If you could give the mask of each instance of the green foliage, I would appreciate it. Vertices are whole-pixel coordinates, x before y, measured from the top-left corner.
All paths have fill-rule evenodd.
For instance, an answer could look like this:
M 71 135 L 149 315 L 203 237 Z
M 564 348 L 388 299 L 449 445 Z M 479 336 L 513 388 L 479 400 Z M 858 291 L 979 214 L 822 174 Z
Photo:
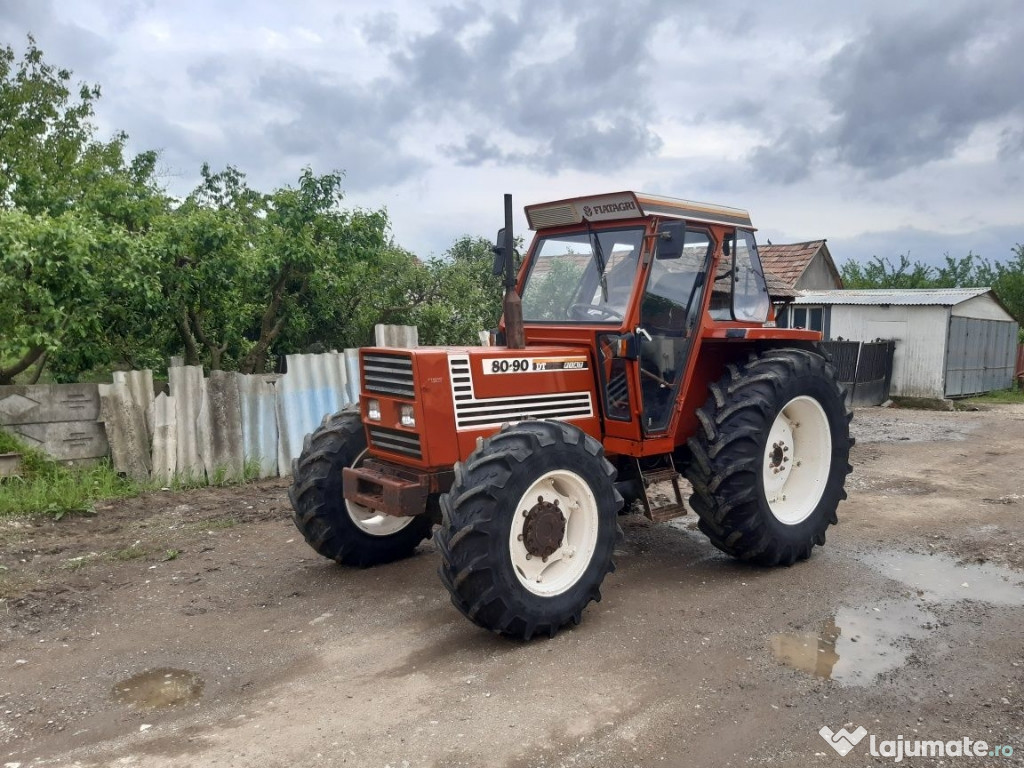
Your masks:
M 456 241 L 443 258 L 432 261 L 425 266 L 427 292 L 406 322 L 418 326 L 421 343 L 435 345 L 473 345 L 479 343 L 478 332 L 497 327 L 500 316 L 503 289 L 501 279 L 492 275 L 493 255 L 491 242 L 483 238 L 464 236 Z
M 31 37 L 20 61 L 10 46 L 0 48 L 0 288 L 5 310 L 0 316 L 0 383 L 34 382 L 46 368 L 51 380 L 68 381 L 100 375 L 118 368 L 162 368 L 167 357 L 183 353 L 188 364 L 261 373 L 277 354 L 359 347 L 372 342 L 375 323 L 417 324 L 424 344 L 476 344 L 478 331 L 496 326 L 500 312 L 501 280 L 491 275 L 490 243 L 480 238 L 460 237 L 443 257 L 425 263 L 393 242 L 386 211 L 343 208 L 342 174 L 302 171 L 296 184 L 262 192 L 249 187 L 243 173 L 230 166 L 216 173 L 204 164 L 197 188 L 184 200 L 172 200 L 157 182 L 155 151 L 127 158 L 123 132 L 99 142 L 91 121 L 99 86 L 72 87 L 72 73 L 46 63 Z
M 918 261 L 911 262 L 907 255 L 901 255 L 898 266 L 886 258 L 875 257 L 865 265 L 850 260 L 842 265 L 841 272 L 845 287 L 849 289 L 892 288 L 930 288 L 991 287 L 1010 312 L 1019 322 L 1024 323 L 1024 245 L 1018 244 L 1011 250 L 1012 256 L 1007 260 L 994 262 L 972 253 L 957 259 L 946 253 L 944 266 L 933 267 Z

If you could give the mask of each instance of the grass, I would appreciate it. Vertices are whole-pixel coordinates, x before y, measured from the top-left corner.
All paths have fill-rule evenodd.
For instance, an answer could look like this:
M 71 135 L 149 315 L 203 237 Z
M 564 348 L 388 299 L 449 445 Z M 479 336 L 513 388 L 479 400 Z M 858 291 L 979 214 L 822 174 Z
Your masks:
M 60 518 L 68 514 L 90 513 L 97 500 L 129 497 L 139 494 L 143 489 L 139 484 L 118 475 L 109 462 L 104 461 L 92 467 L 82 468 L 64 466 L 50 459 L 44 454 L 25 445 L 16 438 L 0 429 L 0 453 L 14 452 L 22 454 L 22 476 L 4 479 L 0 496 L 0 517 L 13 515 L 52 514 Z
M 977 396 L 969 398 L 960 402 L 972 404 L 1024 404 L 1024 390 L 1013 388 L 1010 389 L 990 392 Z
M 99 501 L 133 497 L 162 486 L 158 483 L 140 483 L 120 475 L 106 459 L 92 467 L 72 467 L 56 462 L 41 452 L 31 448 L 11 434 L 0 429 L 0 453 L 20 453 L 22 457 L 21 477 L 0 479 L 0 518 L 18 515 L 48 514 L 60 519 L 67 515 L 93 513 L 95 503 Z M 176 478 L 170 485 L 171 490 L 185 490 L 214 485 L 234 485 L 237 481 L 227 480 L 225 472 L 219 471 L 209 483 L 204 476 Z M 258 478 L 259 463 L 246 463 L 243 483 Z

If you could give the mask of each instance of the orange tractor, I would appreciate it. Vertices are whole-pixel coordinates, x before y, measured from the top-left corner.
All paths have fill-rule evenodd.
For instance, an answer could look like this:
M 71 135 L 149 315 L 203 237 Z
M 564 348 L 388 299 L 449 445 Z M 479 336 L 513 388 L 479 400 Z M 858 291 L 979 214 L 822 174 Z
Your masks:
M 511 197 L 505 196 L 505 220 L 495 250 L 495 274 L 505 274 L 504 316 L 492 346 L 360 349 L 361 392 L 358 406 L 326 418 L 294 464 L 290 494 L 296 524 L 315 551 L 346 565 L 369 566 L 408 556 L 434 529 L 442 580 L 456 606 L 470 621 L 490 630 L 525 639 L 576 623 L 610 571 L 620 515 L 636 500 L 655 522 L 686 514 L 679 473 L 693 486 L 689 502 L 710 542 L 729 555 L 761 565 L 788 565 L 808 557 L 835 521 L 849 467 L 849 413 L 817 332 L 777 328 L 749 217 L 743 210 L 622 191 L 530 206 L 524 210 L 536 237 L 517 269 L 513 247 Z M 652 493 L 655 482 L 669 493 Z

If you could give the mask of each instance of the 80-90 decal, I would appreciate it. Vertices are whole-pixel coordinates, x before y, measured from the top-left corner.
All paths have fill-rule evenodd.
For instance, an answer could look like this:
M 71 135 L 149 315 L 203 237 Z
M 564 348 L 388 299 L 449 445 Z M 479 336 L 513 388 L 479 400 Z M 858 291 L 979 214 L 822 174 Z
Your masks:
M 588 359 L 584 356 L 559 358 L 512 357 L 498 358 L 486 358 L 482 360 L 483 372 L 487 374 L 509 374 L 588 370 Z

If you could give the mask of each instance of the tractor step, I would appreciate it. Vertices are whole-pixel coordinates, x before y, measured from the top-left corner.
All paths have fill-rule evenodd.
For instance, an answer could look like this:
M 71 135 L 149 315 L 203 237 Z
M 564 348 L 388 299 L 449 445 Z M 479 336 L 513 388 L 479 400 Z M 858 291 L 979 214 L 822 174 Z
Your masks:
M 647 518 L 656 523 L 664 522 L 689 513 L 683 500 L 679 482 L 681 478 L 669 456 L 670 467 L 644 472 L 638 464 L 637 468 L 642 480 L 641 485 L 642 492 L 640 498 L 644 508 L 644 513 Z M 666 502 L 654 507 L 648 491 L 653 485 L 670 481 L 674 494 L 674 499 L 670 499 Z

